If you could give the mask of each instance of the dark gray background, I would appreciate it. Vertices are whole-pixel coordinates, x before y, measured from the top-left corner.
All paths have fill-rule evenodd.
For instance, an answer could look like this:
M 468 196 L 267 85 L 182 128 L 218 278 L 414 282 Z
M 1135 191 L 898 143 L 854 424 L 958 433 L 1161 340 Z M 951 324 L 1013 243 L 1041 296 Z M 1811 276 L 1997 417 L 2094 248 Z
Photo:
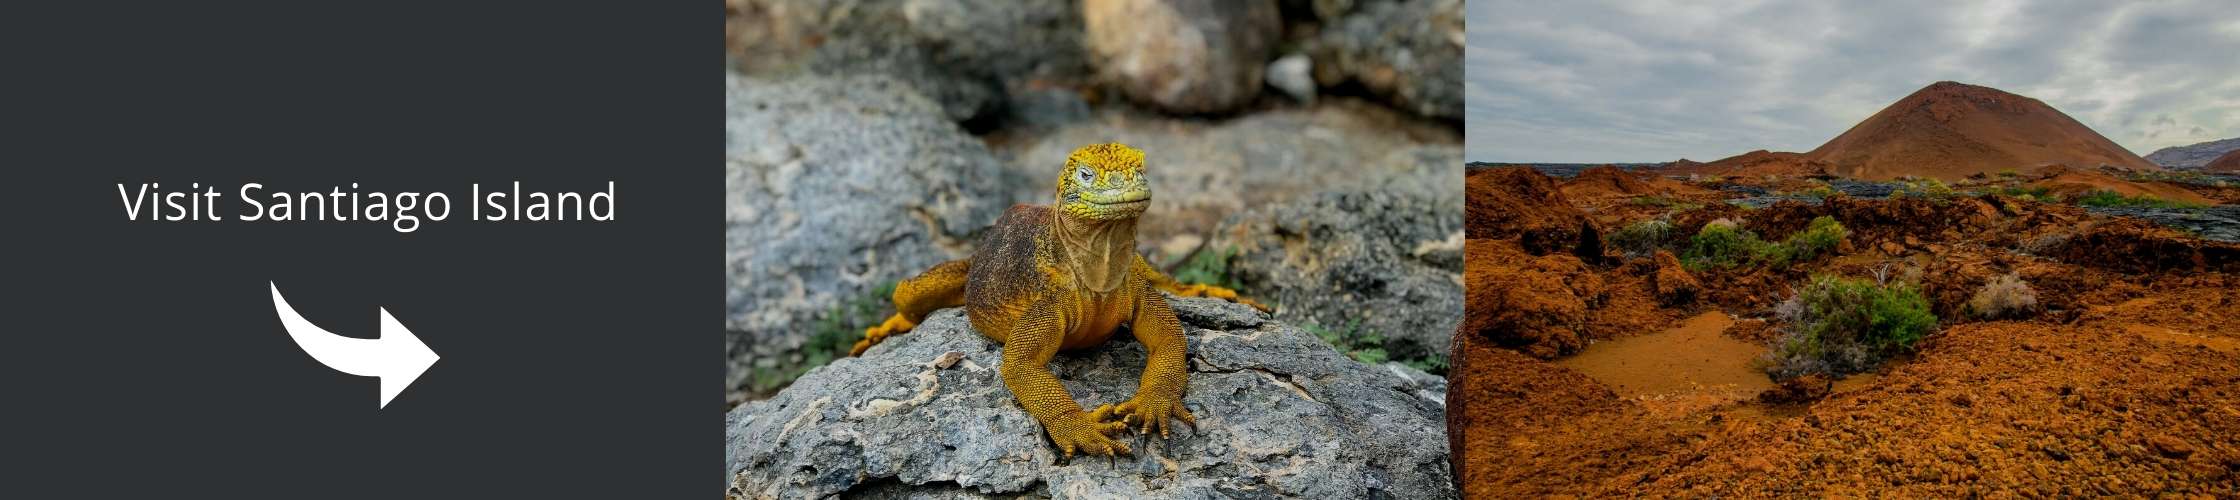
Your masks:
M 4 315 L 0 315 L 0 497 L 82 497 L 423 498 L 427 497 L 712 498 L 720 465 L 717 227 L 720 203 L 716 11 L 700 2 L 108 2 L 0 5 L 0 220 L 5 220 Z M 402 235 L 377 222 L 155 223 L 125 221 L 115 183 L 219 184 L 229 217 L 241 208 L 231 190 L 245 181 L 302 192 L 359 182 L 365 190 L 449 192 L 453 218 Z M 386 307 L 443 358 L 384 410 L 376 411 L 376 379 L 335 373 L 300 351 L 279 326 L 267 290 L 273 280 L 305 318 L 345 336 L 375 337 L 378 307 Z M 515 179 L 530 189 L 594 191 L 617 181 L 621 220 L 607 223 L 495 223 L 466 221 L 467 183 L 501 186 Z

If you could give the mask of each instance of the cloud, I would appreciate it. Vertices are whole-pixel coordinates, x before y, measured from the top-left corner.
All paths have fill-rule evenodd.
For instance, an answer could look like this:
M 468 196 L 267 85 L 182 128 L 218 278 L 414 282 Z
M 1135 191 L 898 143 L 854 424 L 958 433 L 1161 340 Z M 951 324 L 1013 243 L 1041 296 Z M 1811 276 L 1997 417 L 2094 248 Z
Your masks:
M 1466 71 L 1467 157 L 1473 160 L 1572 162 L 1711 160 L 1755 149 L 1808 151 L 1912 91 L 1940 79 L 1974 83 L 2038 98 L 2141 155 L 2161 147 L 2240 136 L 2240 13 L 2223 0 L 2188 0 L 2160 2 L 1899 0 L 1878 2 L 1611 0 L 1549 2 L 1502 0 L 1469 2 Z

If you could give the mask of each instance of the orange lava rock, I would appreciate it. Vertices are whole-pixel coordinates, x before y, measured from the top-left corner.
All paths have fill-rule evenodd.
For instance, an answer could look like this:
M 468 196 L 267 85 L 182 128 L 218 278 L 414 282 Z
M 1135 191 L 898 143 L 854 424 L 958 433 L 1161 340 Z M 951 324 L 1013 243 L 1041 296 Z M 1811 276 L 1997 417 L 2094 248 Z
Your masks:
M 1667 305 L 1676 305 L 1685 304 L 1693 301 L 1697 292 L 1700 288 L 1700 284 L 1671 252 L 1659 250 L 1654 256 L 1656 269 L 1653 282 L 1656 294 L 1661 302 Z

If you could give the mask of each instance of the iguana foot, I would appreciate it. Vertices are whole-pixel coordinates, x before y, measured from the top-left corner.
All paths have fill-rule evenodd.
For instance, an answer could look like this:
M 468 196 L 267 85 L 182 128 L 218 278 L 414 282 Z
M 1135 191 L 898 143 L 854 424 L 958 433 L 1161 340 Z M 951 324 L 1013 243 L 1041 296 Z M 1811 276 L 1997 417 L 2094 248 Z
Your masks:
M 1163 396 L 1147 397 L 1140 395 L 1114 408 L 1115 413 L 1123 416 L 1123 424 L 1130 425 L 1141 423 L 1140 433 L 1147 434 L 1156 429 L 1162 438 L 1169 438 L 1172 427 L 1168 420 L 1178 420 L 1195 430 L 1195 417 L 1181 405 L 1178 396 Z
M 859 356 L 871 347 L 885 340 L 888 336 L 901 334 L 909 331 L 915 327 L 915 323 L 898 313 L 885 320 L 881 325 L 869 328 L 865 332 L 865 338 L 859 341 L 852 347 L 849 356 Z
M 1127 424 L 1120 421 L 1106 421 L 1115 418 L 1116 408 L 1110 404 L 1105 404 L 1088 414 L 1071 412 L 1056 418 L 1057 422 L 1045 422 L 1044 425 L 1053 442 L 1059 446 L 1065 458 L 1070 459 L 1078 451 L 1086 455 L 1113 455 L 1132 454 L 1132 450 L 1124 444 L 1114 440 L 1110 436 L 1125 430 Z
M 1222 299 L 1251 306 L 1263 312 L 1272 312 L 1272 308 L 1251 299 L 1240 296 L 1235 290 L 1223 287 L 1200 284 L 1189 284 L 1173 290 L 1176 295 L 1186 297 L 1208 297 Z

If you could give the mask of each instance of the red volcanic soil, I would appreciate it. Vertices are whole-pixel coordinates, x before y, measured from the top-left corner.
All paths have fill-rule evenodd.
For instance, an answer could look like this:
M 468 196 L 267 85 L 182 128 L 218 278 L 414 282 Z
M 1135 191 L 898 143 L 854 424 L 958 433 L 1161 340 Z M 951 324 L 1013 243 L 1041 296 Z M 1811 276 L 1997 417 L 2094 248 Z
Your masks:
M 1606 165 L 1585 170 L 1573 178 L 1562 183 L 1559 189 L 1568 197 L 1574 199 L 1608 197 L 1627 197 L 1647 195 L 1699 195 L 1712 193 L 1712 191 L 1664 178 L 1659 175 L 1644 175 L 1625 171 L 1614 166 Z
M 2030 182 L 2028 186 L 2046 188 L 2048 192 L 2070 198 L 2096 191 L 2111 191 L 2124 196 L 2151 195 L 2160 199 L 2210 205 L 2218 202 L 2186 188 L 2164 182 L 2131 182 L 2098 172 L 2055 166 L 2039 172 L 2040 179 Z
M 1936 82 L 1902 99 L 1803 156 L 1832 164 L 1836 174 L 1853 178 L 1887 180 L 1909 175 L 1953 181 L 1973 174 L 2057 164 L 2078 168 L 2093 168 L 2103 164 L 2139 170 L 2161 170 L 2157 166 L 2132 153 L 2043 102 L 1991 88 L 1950 82 Z
M 1498 167 L 1471 171 L 1466 174 L 1465 185 L 1466 192 L 1465 231 L 1468 239 L 1515 238 L 1525 248 L 1536 253 L 1573 249 L 1582 239 L 1582 230 L 1599 241 L 1585 215 L 1570 202 L 1552 179 L 1529 167 Z
M 1804 154 L 1791 152 L 1775 152 L 1763 150 L 1757 150 L 1707 163 L 1701 163 L 1685 160 L 1670 163 L 1658 169 L 1658 173 L 1666 175 L 1684 175 L 1693 174 L 1723 176 L 1755 177 L 1772 175 L 1801 177 L 1826 175 L 1832 170 L 1828 163 L 1806 158 Z
M 2222 155 L 2203 166 L 2203 170 L 2208 172 L 2231 173 L 2240 173 L 2240 150 L 2236 150 Z
M 1464 316 L 1454 335 L 1447 418 L 1454 473 L 1465 498 L 1580 497 L 2069 497 L 2086 496 L 2233 497 L 2240 489 L 2240 293 L 2240 244 L 2208 241 L 2144 221 L 2000 195 L 1940 199 L 1831 197 L 1815 204 L 1789 200 L 1755 210 L 1717 203 L 1577 225 L 1575 243 L 1545 236 L 1526 246 L 1524 237 L 1567 226 L 1617 198 L 1579 199 L 1549 192 L 1552 181 L 1532 170 L 1469 179 Z M 1840 381 L 1807 377 L 1773 383 L 1751 362 L 1787 325 L 1775 306 L 1810 276 L 1821 274 L 1916 283 L 1941 325 L 1912 354 Z M 1849 229 L 1834 251 L 1781 266 L 1759 263 L 1689 270 L 1673 254 L 1706 224 L 1722 218 L 1777 242 L 1825 215 Z M 1668 220 L 1672 230 L 1661 251 L 1645 257 L 1612 256 L 1589 242 L 1596 230 L 1648 219 Z M 2034 290 L 2037 311 L 2021 318 L 1988 320 L 1967 313 L 1972 297 L 2001 276 L 2014 276 Z M 1535 206 L 1526 218 L 1481 212 L 1487 206 L 1574 202 L 1578 207 Z M 2039 180 L 2072 178 L 2117 188 L 2097 172 L 2061 170 Z

